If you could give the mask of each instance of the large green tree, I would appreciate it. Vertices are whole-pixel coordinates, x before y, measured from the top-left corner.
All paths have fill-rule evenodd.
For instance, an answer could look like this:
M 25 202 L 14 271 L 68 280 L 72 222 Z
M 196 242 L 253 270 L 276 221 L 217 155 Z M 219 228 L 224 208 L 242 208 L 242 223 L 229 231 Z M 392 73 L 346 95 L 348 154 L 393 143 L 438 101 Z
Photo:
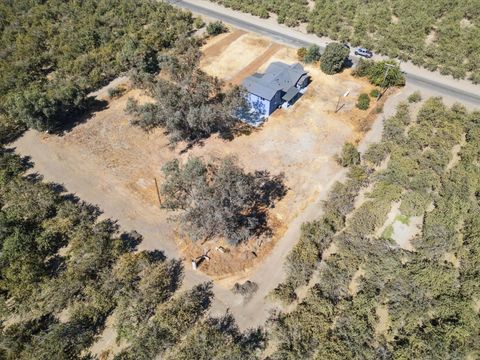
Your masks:
M 272 177 L 266 172 L 246 173 L 236 164 L 233 158 L 227 158 L 216 164 L 205 164 L 200 158 L 191 158 L 182 166 L 177 160 L 167 163 L 162 169 L 165 175 L 165 182 L 161 185 L 162 207 L 167 209 L 181 212 L 178 216 L 179 221 L 193 240 L 205 240 L 216 237 L 223 237 L 233 244 L 237 244 L 266 229 L 266 208 L 272 205 L 277 198 L 284 196 L 285 190 L 281 176 Z
M 342 69 L 346 59 L 349 53 L 349 49 L 343 45 L 339 43 L 329 43 L 326 47 L 321 59 L 320 67 L 324 73 L 331 75 L 338 73 Z

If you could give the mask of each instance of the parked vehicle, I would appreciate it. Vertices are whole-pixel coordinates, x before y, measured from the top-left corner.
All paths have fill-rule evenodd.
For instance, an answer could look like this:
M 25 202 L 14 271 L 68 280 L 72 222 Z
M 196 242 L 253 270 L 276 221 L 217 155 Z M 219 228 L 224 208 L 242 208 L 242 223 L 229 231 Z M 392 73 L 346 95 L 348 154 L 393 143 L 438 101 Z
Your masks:
M 370 50 L 363 48 L 359 48 L 354 51 L 355 55 L 360 56 L 367 58 L 371 58 L 373 55 L 373 54 Z

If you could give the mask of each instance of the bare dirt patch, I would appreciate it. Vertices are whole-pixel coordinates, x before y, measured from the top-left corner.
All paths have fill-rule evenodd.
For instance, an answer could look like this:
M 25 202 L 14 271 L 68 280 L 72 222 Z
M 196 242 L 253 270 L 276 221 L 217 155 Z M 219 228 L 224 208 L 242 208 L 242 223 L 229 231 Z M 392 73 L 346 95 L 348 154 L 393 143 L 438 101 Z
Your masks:
M 455 255 L 454 253 L 448 252 L 444 254 L 444 260 L 450 263 L 456 268 L 460 268 L 460 258 Z
M 240 71 L 233 77 L 230 80 L 231 83 L 235 85 L 239 85 L 245 78 L 253 73 L 274 55 L 278 51 L 281 49 L 281 45 L 277 44 L 271 44 L 263 53 L 244 68 Z
M 354 274 L 348 286 L 349 291 L 350 295 L 354 296 L 357 294 L 360 283 L 361 278 L 365 275 L 365 271 L 361 266 Z
M 425 43 L 428 47 L 428 45 L 432 45 L 436 40 L 437 38 L 437 34 L 435 30 L 431 30 L 430 32 L 425 39 Z
M 394 202 L 390 211 L 387 216 L 387 219 L 382 227 L 376 231 L 376 236 L 378 237 L 382 236 L 386 238 L 389 238 L 395 242 L 401 248 L 408 251 L 416 251 L 411 243 L 411 241 L 415 236 L 421 232 L 423 220 L 423 216 L 412 217 L 408 218 L 401 214 L 400 209 L 400 202 Z
M 240 31 L 233 31 L 230 38 L 226 37 L 222 40 L 216 43 L 210 47 L 208 41 L 203 50 L 203 55 L 200 65 L 202 69 L 211 75 L 221 78 L 229 82 L 231 78 L 263 53 L 272 43 L 264 38 L 257 35 Z
M 388 311 L 388 307 L 382 304 L 377 306 L 376 310 L 375 310 L 378 321 L 375 327 L 375 333 L 377 337 L 386 333 L 390 326 L 390 320 Z
M 202 51 L 205 58 L 216 56 L 220 55 L 231 43 L 235 41 L 239 38 L 246 34 L 246 32 L 242 30 L 235 30 L 231 32 L 219 35 L 216 37 L 208 39 L 207 45 L 203 47 Z
M 392 225 L 393 231 L 392 235 L 392 239 L 403 249 L 409 251 L 414 251 L 414 247 L 411 243 L 415 236 L 421 232 L 421 228 L 423 220 L 423 217 L 411 217 L 408 222 L 408 225 L 398 220 L 395 220 Z

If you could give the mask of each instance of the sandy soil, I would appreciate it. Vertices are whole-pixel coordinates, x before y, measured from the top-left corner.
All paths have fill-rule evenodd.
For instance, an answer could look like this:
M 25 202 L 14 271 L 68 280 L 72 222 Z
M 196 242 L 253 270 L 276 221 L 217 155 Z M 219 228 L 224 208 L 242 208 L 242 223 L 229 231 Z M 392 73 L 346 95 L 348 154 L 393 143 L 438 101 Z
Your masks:
M 268 40 L 258 35 L 236 30 L 211 46 L 207 43 L 205 47 L 205 52 L 200 64 L 201 68 L 212 76 L 216 76 L 228 82 L 232 77 L 262 54 L 271 44 Z
M 377 337 L 383 334 L 389 329 L 390 325 L 390 320 L 388 311 L 388 307 L 382 304 L 377 306 L 376 311 L 376 315 L 378 319 L 378 321 L 375 327 L 375 333 Z
M 361 279 L 365 274 L 365 268 L 364 270 L 361 266 L 354 274 L 348 286 L 349 291 L 350 295 L 354 296 L 357 294 Z
M 240 37 L 246 34 L 246 32 L 242 30 L 235 30 L 235 29 L 230 32 L 225 33 L 212 37 L 208 38 L 205 45 L 202 49 L 204 56 L 208 57 L 212 56 L 216 56 L 222 53 L 229 45 Z
M 414 237 L 421 232 L 423 220 L 423 216 L 419 217 L 410 217 L 408 224 L 404 224 L 398 220 L 394 221 L 392 225 L 393 229 L 392 238 L 402 249 L 409 251 L 413 251 L 415 250 L 411 242 Z
M 421 232 L 423 220 L 423 216 L 410 217 L 406 223 L 400 218 L 402 215 L 400 209 L 400 202 L 392 202 L 392 206 L 382 227 L 376 230 L 375 235 L 377 237 L 384 235 L 390 236 L 391 239 L 394 240 L 397 245 L 403 249 L 409 251 L 416 251 L 410 241 Z
M 254 73 L 277 52 L 281 49 L 281 45 L 277 44 L 271 44 L 264 52 L 241 70 L 234 75 L 229 81 L 235 85 L 240 85 L 243 80 L 248 76 Z

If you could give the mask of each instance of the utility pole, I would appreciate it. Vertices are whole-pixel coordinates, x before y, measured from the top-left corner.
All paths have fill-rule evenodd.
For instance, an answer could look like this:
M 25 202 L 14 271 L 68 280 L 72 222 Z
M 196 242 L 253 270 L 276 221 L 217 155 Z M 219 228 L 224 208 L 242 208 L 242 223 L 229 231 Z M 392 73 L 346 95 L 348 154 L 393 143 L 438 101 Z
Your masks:
M 159 204 L 160 209 L 162 204 L 161 199 L 159 189 L 156 177 L 154 177 L 155 186 L 158 200 Z
M 340 104 L 340 103 L 342 96 L 342 95 L 339 95 L 339 96 L 335 109 L 335 113 L 336 113 L 342 108 L 344 104 L 343 103 L 341 107 Z M 349 91 L 347 88 L 347 91 L 343 94 L 343 97 L 347 97 L 349 95 Z
M 383 88 L 385 82 L 388 75 L 388 73 L 390 69 L 395 67 L 395 65 L 391 64 L 385 63 L 386 69 L 383 81 L 381 87 Z M 381 91 L 377 97 L 376 101 L 378 102 L 378 101 L 386 90 L 385 88 L 385 91 L 382 93 Z

